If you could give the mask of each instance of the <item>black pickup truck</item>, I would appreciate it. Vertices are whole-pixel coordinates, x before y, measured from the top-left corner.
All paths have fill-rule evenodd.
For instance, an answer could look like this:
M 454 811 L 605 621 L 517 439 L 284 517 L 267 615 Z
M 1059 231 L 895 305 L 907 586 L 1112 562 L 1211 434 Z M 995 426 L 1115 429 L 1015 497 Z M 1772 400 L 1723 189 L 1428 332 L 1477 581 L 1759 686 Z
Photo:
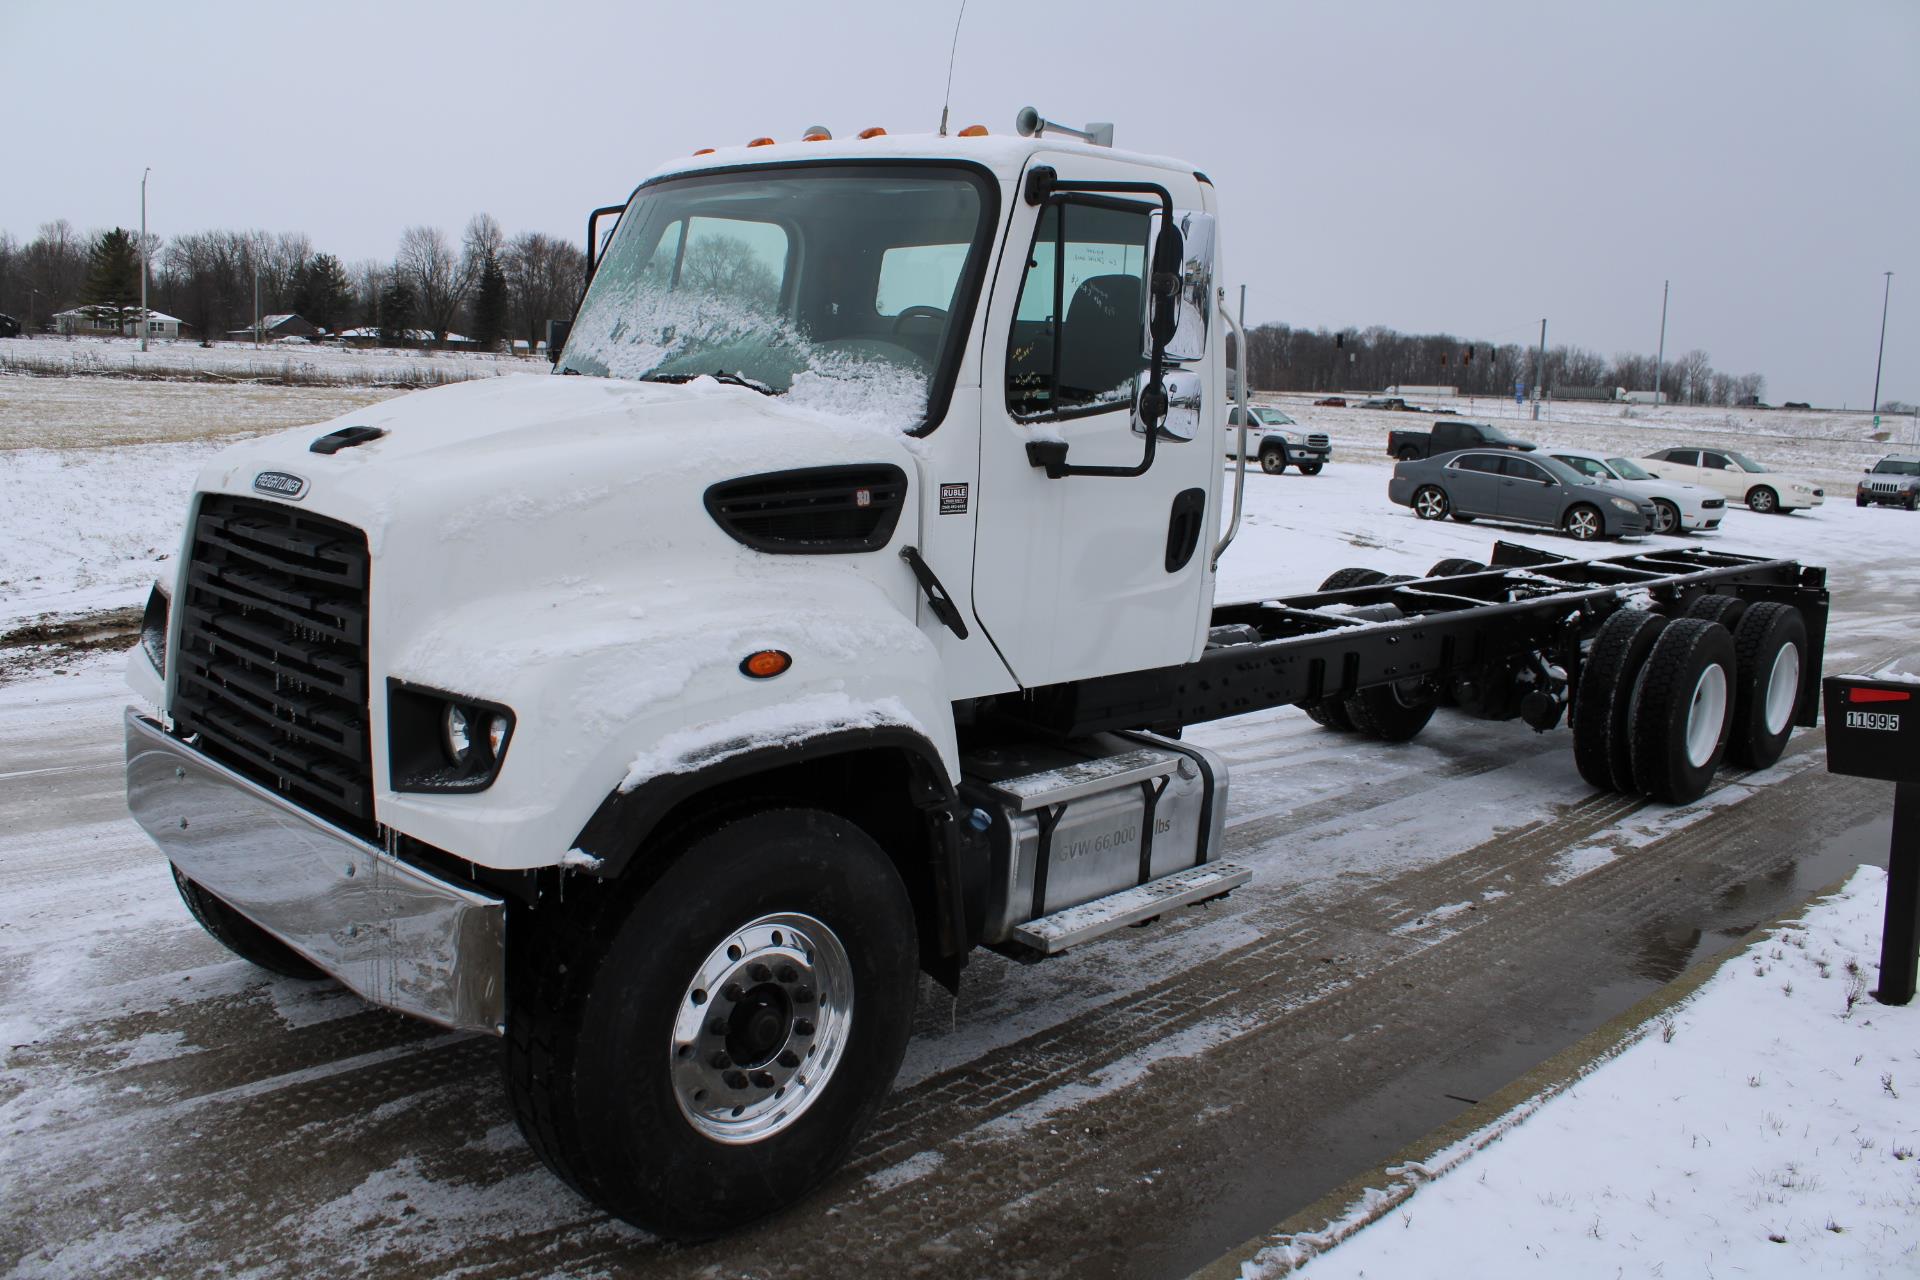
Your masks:
M 1389 455 L 1400 461 L 1409 461 L 1475 447 L 1504 448 L 1530 452 L 1538 447 L 1532 442 L 1513 438 L 1490 424 L 1454 419 L 1437 421 L 1430 431 L 1395 430 L 1389 433 L 1387 448 Z

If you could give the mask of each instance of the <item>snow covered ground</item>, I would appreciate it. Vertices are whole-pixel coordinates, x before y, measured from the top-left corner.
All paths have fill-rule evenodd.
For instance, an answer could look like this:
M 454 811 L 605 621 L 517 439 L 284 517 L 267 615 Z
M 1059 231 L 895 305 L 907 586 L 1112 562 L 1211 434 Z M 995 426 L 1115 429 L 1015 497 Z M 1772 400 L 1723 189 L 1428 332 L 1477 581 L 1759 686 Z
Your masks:
M 421 385 L 508 373 L 546 370 L 545 358 L 473 352 L 346 347 L 328 343 L 271 342 L 256 346 L 249 342 L 218 341 L 205 348 L 196 340 L 150 340 L 148 352 L 141 352 L 136 338 L 42 336 L 34 338 L 0 339 L 0 373 L 18 370 L 100 376 L 183 377 L 203 374 L 239 378 L 291 379 L 314 385 L 364 386 L 403 383 Z
M 1920 1007 L 1889 1007 L 1873 1001 L 1886 876 L 1862 867 L 1843 889 L 1728 960 L 1702 988 L 1557 1096 L 1535 1099 L 1406 1173 L 1415 1190 L 1388 1208 L 1374 1191 L 1328 1231 L 1274 1245 L 1242 1269 L 1248 1280 L 1296 1271 L 1310 1280 L 1437 1275 L 1482 1277 L 1912 1276 L 1920 1266 Z
M 366 1010 L 339 989 L 265 979 L 206 940 L 178 906 L 151 846 L 116 807 L 117 657 L 83 659 L 72 673 L 0 684 L 0 778 L 83 779 L 96 790 L 82 819 L 62 818 L 69 799 L 48 800 L 44 822 L 0 834 L 0 863 L 14 887 L 0 900 L 0 1128 L 0 1219 L 28 1201 L 30 1185 L 123 1187 L 158 1178 L 162 1199 L 34 1226 L 35 1255 L 14 1274 L 161 1274 L 170 1249 L 256 1206 L 249 1187 L 202 1197 L 195 1100 L 128 1096 L 117 1073 L 128 1068 L 167 1076 L 252 1028 L 261 1044 L 281 1045 L 289 1029 L 346 1024 Z M 922 1014 L 900 1081 L 906 1090 L 1295 925 L 1316 900 L 1444 861 L 1504 833 L 1552 823 L 1589 796 L 1564 749 L 1537 751 L 1533 733 L 1518 724 L 1477 725 L 1474 748 L 1501 763 L 1458 770 L 1444 733 L 1391 749 L 1326 734 L 1288 708 L 1201 727 L 1193 738 L 1229 757 L 1234 770 L 1228 841 L 1257 879 L 1223 905 L 1029 969 L 985 955 L 969 971 L 964 1000 Z M 290 1254 L 240 1258 L 237 1270 L 346 1269 L 364 1259 L 432 1274 L 469 1233 L 507 1241 L 552 1233 L 574 1242 L 612 1230 L 529 1163 L 490 1089 L 456 1080 L 366 1111 L 350 1165 L 318 1171 L 304 1208 L 264 1223 L 289 1239 Z M 194 440 L 93 448 L 0 449 L 0 633 L 24 619 L 135 605 L 177 542 L 191 477 L 218 442 Z M 1389 466 L 1368 419 L 1417 425 L 1411 414 L 1351 417 L 1332 466 L 1319 477 L 1248 475 L 1247 527 L 1223 561 L 1222 598 L 1245 599 L 1312 589 L 1332 569 L 1354 564 L 1417 574 L 1442 557 L 1485 557 L 1497 537 L 1571 554 L 1611 554 L 1548 533 L 1420 521 L 1384 500 Z M 1892 508 L 1855 509 L 1848 495 L 1806 515 L 1760 517 L 1736 508 L 1717 536 L 1643 539 L 1639 547 L 1695 545 L 1800 559 L 1830 568 L 1835 594 L 1827 669 L 1920 658 L 1913 633 L 1920 517 Z M 1159 1040 L 1005 1119 L 982 1142 L 1039 1134 L 1059 1115 L 1242 1038 L 1250 1028 L 1226 1014 Z M 1681 828 L 1821 764 L 1805 752 L 1690 806 L 1618 823 L 1551 875 L 1573 880 L 1628 855 L 1634 842 Z M 1457 896 L 1400 902 L 1392 946 L 1430 946 L 1456 926 Z M 380 1137 L 403 1114 L 444 1118 L 470 1171 L 434 1167 L 405 1137 Z M 58 397 L 68 379 L 0 378 L 0 397 Z M 387 1220 L 394 1194 L 425 1206 L 430 1221 Z M 72 760 L 21 752 L 23 741 L 72 743 Z M 1672 435 L 1674 411 L 1648 411 L 1654 425 L 1605 429 Z M 299 1062 L 285 1079 L 321 1079 L 337 1069 Z M 888 1192 L 914 1184 L 913 1166 L 882 1177 Z M 1677 1035 L 1671 1046 L 1713 1047 L 1713 1035 Z M 119 384 L 136 402 L 165 384 Z M 1448 822 L 1434 823 L 1435 785 L 1442 787 Z M 1353 792 L 1362 775 L 1371 793 L 1362 809 Z M 216 398 L 243 388 L 191 387 Z M 267 1095 L 277 1082 L 233 1086 Z

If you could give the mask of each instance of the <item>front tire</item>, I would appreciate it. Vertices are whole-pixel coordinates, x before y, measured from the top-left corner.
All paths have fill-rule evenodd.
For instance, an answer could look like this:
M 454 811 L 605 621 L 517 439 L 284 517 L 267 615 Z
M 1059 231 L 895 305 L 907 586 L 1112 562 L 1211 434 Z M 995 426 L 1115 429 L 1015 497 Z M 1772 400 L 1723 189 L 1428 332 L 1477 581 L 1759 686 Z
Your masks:
M 1314 476 L 1319 474 L 1323 468 L 1323 463 L 1314 462 L 1316 463 L 1304 463 L 1298 464 L 1298 468 L 1301 474 L 1305 476 Z
M 1655 514 L 1653 532 L 1657 534 L 1671 534 L 1680 530 L 1681 516 L 1678 506 L 1667 500 L 1655 499 L 1653 503 Z
M 1751 511 L 1762 514 L 1776 513 L 1780 510 L 1777 492 L 1767 486 L 1761 485 L 1749 490 L 1746 496 L 1746 503 Z
M 328 976 L 300 954 L 188 877 L 177 866 L 169 865 L 180 897 L 197 922 L 213 937 L 236 955 L 260 967 L 283 976 L 298 979 L 319 979 Z
M 1563 518 L 1562 528 L 1567 535 L 1583 542 L 1598 540 L 1605 535 L 1604 523 L 1600 511 L 1592 505 L 1581 503 L 1568 510 Z
M 1415 513 L 1419 518 L 1427 520 L 1438 520 L 1447 516 L 1452 508 L 1445 492 L 1436 485 L 1423 485 L 1413 495 L 1412 505 Z
M 703 1239 L 744 1225 L 793 1204 L 832 1172 L 875 1115 L 903 1057 L 913 1010 L 918 955 L 913 910 L 901 879 L 883 851 L 860 829 L 833 814 L 784 808 L 738 818 L 697 837 L 643 893 L 619 884 L 582 884 L 570 903 L 548 898 L 513 925 L 528 938 L 509 957 L 509 1023 L 502 1060 L 520 1130 L 553 1171 L 603 1208 L 633 1224 L 678 1239 Z
M 1259 461 L 1262 471 L 1268 474 L 1281 474 L 1286 470 L 1288 464 L 1284 452 L 1276 448 L 1272 448 L 1261 451 L 1259 455 Z

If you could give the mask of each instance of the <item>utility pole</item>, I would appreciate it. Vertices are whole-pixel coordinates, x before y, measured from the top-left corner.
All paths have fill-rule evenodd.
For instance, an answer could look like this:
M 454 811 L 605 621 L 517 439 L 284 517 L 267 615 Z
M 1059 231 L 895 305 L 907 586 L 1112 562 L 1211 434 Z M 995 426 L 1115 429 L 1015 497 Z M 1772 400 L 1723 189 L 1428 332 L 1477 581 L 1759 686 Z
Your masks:
M 257 349 L 260 344 L 261 338 L 260 309 L 260 287 L 257 245 L 253 267 L 254 299 L 254 344 Z
M 1532 411 L 1532 419 L 1538 421 L 1540 413 L 1540 404 L 1544 374 L 1544 362 L 1547 322 L 1546 317 L 1541 320 L 1541 331 L 1536 362 L 1534 393 L 1534 399 Z
M 151 327 L 148 309 L 148 264 L 146 202 L 146 189 L 150 166 L 144 170 L 141 185 L 141 228 L 140 251 L 141 287 L 140 296 L 140 316 L 141 334 L 140 349 L 144 354 L 148 349 L 149 332 Z
M 1876 360 L 1876 371 L 1873 396 L 1873 412 L 1877 420 L 1878 410 L 1878 396 L 1884 352 L 1884 342 L 1888 302 L 1890 298 L 1890 284 L 1892 271 L 1884 272 L 1885 282 L 1883 297 L 1883 313 L 1879 344 L 1879 353 Z
M 1653 379 L 1654 403 L 1657 407 L 1660 403 L 1660 376 L 1664 354 L 1664 335 L 1667 317 L 1668 293 L 1670 281 L 1663 281 L 1663 299 L 1659 342 Z

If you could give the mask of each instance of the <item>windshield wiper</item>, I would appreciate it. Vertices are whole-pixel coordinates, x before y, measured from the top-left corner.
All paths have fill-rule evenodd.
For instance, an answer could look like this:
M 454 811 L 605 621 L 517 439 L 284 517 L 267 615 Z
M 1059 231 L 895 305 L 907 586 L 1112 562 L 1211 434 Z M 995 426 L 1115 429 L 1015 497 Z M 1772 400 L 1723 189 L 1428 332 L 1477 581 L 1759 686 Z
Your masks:
M 724 384 L 748 388 L 770 397 L 780 394 L 772 386 L 738 374 L 716 371 L 710 374 L 662 374 L 648 375 L 640 380 L 670 384 L 685 384 L 699 377 L 710 377 Z

